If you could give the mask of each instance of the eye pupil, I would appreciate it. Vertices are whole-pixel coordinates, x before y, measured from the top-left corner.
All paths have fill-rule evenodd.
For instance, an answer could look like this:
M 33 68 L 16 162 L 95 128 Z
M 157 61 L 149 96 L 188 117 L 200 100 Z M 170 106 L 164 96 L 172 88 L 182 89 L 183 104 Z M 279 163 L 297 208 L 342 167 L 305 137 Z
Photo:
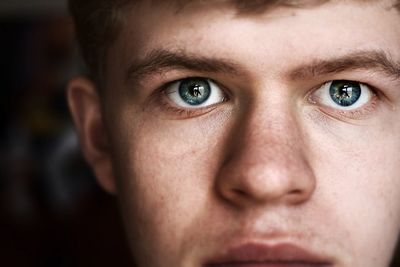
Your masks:
M 195 87 L 189 89 L 189 93 L 195 97 L 197 97 L 201 96 L 202 92 L 201 94 L 201 88 L 197 85 L 193 86 Z
M 361 87 L 359 83 L 357 82 L 342 80 L 332 81 L 330 88 L 330 95 L 333 101 L 337 104 L 344 107 L 350 106 L 356 103 L 360 97 L 361 95 Z
M 188 78 L 181 81 L 179 87 L 179 93 L 181 98 L 187 103 L 191 105 L 199 105 L 205 102 L 209 97 L 211 93 L 211 88 L 210 84 L 208 80 L 203 78 Z
M 341 90 L 342 92 L 342 97 L 347 98 L 351 97 L 352 91 L 352 89 L 350 88 L 344 87 L 346 88 L 342 88 Z

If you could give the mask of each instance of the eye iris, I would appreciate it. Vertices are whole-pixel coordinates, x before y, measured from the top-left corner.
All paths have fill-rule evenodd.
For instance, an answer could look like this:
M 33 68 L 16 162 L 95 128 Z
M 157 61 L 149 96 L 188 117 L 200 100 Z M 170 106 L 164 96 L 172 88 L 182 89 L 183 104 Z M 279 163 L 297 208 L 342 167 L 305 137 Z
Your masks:
M 352 105 L 357 102 L 361 95 L 361 87 L 359 83 L 357 82 L 341 80 L 342 81 L 333 81 L 330 87 L 330 95 L 333 101 L 339 105 L 345 107 L 347 107 Z
M 198 78 L 190 78 L 182 81 L 181 82 L 179 86 L 179 93 L 182 99 L 186 102 L 191 105 L 199 105 L 203 103 L 209 98 L 211 91 L 210 85 L 208 81 L 204 79 Z

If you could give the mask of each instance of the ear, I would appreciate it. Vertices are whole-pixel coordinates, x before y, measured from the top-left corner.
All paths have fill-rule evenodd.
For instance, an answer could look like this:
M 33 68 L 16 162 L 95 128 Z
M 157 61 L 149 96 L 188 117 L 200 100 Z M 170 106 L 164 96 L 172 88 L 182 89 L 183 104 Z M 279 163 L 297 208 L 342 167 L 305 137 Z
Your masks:
M 109 193 L 115 193 L 115 181 L 110 150 L 109 141 L 103 119 L 100 96 L 96 87 L 90 80 L 82 77 L 71 80 L 68 86 L 67 97 L 69 106 L 79 137 L 84 157 L 92 168 L 100 185 Z

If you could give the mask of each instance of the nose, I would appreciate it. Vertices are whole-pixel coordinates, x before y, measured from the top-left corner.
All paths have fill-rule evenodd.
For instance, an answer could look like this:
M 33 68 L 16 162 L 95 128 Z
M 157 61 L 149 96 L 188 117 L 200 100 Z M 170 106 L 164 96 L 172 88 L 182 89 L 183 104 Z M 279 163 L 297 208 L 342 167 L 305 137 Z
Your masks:
M 307 160 L 306 145 L 303 134 L 293 113 L 289 110 L 283 111 L 281 107 L 280 112 L 263 112 L 259 110 L 255 110 L 244 115 L 232 132 L 224 162 L 216 180 L 216 187 L 219 194 L 223 199 L 232 205 L 243 208 L 256 205 L 277 204 L 296 205 L 306 202 L 312 195 L 316 186 L 316 180 L 313 172 Z

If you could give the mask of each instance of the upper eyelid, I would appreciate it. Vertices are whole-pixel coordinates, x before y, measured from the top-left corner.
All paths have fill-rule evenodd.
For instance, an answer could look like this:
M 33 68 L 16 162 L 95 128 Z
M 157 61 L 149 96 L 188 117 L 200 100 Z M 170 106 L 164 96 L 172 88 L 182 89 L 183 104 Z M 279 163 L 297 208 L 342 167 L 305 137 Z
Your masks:
M 389 99 L 393 99 L 397 97 L 399 91 L 398 89 L 400 86 L 400 77 L 396 79 L 392 76 L 388 76 L 380 72 L 373 70 L 368 71 L 357 69 L 352 69 L 354 70 L 349 70 L 322 77 L 319 81 L 317 86 L 313 86 L 313 89 L 319 88 L 321 86 L 325 83 L 334 80 L 347 80 L 351 81 L 358 82 L 367 86 L 372 90 L 378 95 L 383 96 Z
M 219 81 L 215 79 L 206 76 L 198 75 L 187 75 L 180 77 L 164 83 L 159 87 L 157 91 L 164 91 L 170 86 L 175 83 L 180 82 L 186 79 L 195 78 L 204 79 L 212 82 L 218 86 L 223 92 L 225 96 L 225 99 L 229 100 L 233 98 L 233 94 L 231 89 Z M 368 82 L 361 81 L 361 79 L 336 78 L 331 80 L 326 80 L 323 82 L 318 83 L 318 85 L 314 86 L 307 90 L 308 92 L 304 95 L 305 99 L 308 99 L 308 96 L 314 92 L 319 89 L 324 85 L 330 82 L 340 80 L 347 80 L 347 81 L 359 83 L 368 87 L 372 92 L 374 94 L 378 96 L 385 95 L 385 93 L 376 86 L 372 85 Z
M 164 97 L 166 94 L 171 95 L 178 92 L 175 90 L 171 92 L 166 92 L 172 87 L 170 86 L 188 79 L 193 79 L 204 80 L 210 83 L 215 85 L 223 96 L 222 98 L 219 102 L 207 105 L 205 107 L 203 106 L 184 107 L 181 106 L 180 108 L 185 109 L 200 109 L 205 108 L 219 104 L 225 102 L 229 99 L 226 89 L 218 82 L 213 79 L 207 77 L 197 76 L 190 76 L 178 79 L 166 83 L 160 88 L 159 92 L 164 93 Z
M 161 89 L 157 91 L 160 93 L 165 93 L 166 88 L 170 85 L 181 81 L 185 79 L 192 78 L 200 78 L 204 79 L 209 80 L 217 84 L 224 94 L 226 98 L 220 103 L 226 102 L 225 100 L 235 100 L 233 95 L 231 95 L 233 90 L 231 90 L 223 85 L 217 80 L 206 77 L 199 76 L 195 75 L 196 76 L 187 76 L 164 83 L 159 89 Z M 221 103 L 212 104 L 208 106 L 191 109 L 189 108 L 177 106 L 170 102 L 170 104 L 165 105 L 172 105 L 169 107 L 175 109 L 174 113 L 181 112 L 187 112 L 191 114 L 185 117 L 196 117 L 205 114 L 214 109 Z M 317 86 L 311 87 L 311 89 L 307 89 L 308 92 L 305 94 L 306 99 L 322 86 L 325 84 L 335 80 L 347 80 L 363 84 L 369 87 L 376 97 L 375 90 L 376 86 L 372 86 L 368 83 L 357 80 L 345 79 L 334 79 L 332 80 L 326 80 Z M 361 114 L 365 111 L 356 111 L 362 108 L 360 107 L 353 111 L 342 111 L 338 110 L 343 118 L 349 119 L 361 119 L 357 114 L 357 118 L 353 115 L 348 117 L 343 114 L 353 114 L 357 112 Z M 168 103 L 166 95 L 163 95 L 164 100 L 163 103 Z M 362 118 L 368 115 L 360 115 Z M 337 115 L 331 115 L 334 117 Z
M 374 92 L 376 91 L 380 91 L 380 89 L 373 85 L 367 82 L 363 82 L 358 80 L 344 79 L 334 79 L 332 80 L 328 80 L 318 84 L 318 85 L 312 87 L 310 91 L 311 93 L 319 89 L 325 85 L 332 82 L 341 80 L 358 83 L 361 85 L 367 86 L 370 90 Z M 309 94 L 308 92 L 307 96 Z
M 203 76 L 195 75 L 189 75 L 181 78 L 172 80 L 173 81 L 166 82 L 161 85 L 160 90 L 165 90 L 170 86 L 175 83 L 180 82 L 186 79 L 194 78 L 208 80 L 206 81 L 210 81 L 218 86 L 224 93 L 226 95 L 230 98 L 231 94 L 230 90 L 220 82 L 212 78 L 207 77 Z
M 325 80 L 325 81 L 321 83 L 317 83 L 319 84 L 310 88 L 305 95 L 305 99 L 309 99 L 309 96 L 313 95 L 316 91 L 321 90 L 323 86 L 327 85 L 329 83 L 339 80 L 347 80 L 345 79 L 335 79 L 331 80 Z M 347 81 L 355 82 L 368 86 L 369 88 L 373 88 L 371 86 L 366 83 L 361 82 L 359 81 L 353 80 L 349 80 Z
M 363 106 L 351 108 L 354 105 L 348 107 L 344 106 L 337 105 L 337 108 L 331 107 L 328 105 L 321 104 L 327 107 L 327 108 L 336 109 L 338 112 L 351 114 L 349 113 L 359 112 L 363 107 L 368 106 L 368 102 L 369 103 L 375 98 L 381 99 L 379 98 L 381 98 L 378 91 L 373 87 L 368 84 L 362 82 L 351 80 L 344 80 L 346 81 L 360 84 L 361 85 L 367 87 L 369 96 L 371 98 L 365 103 L 361 105 Z M 324 101 L 317 101 L 321 98 L 320 97 L 315 95 L 315 92 L 322 89 L 327 85 L 333 82 L 339 80 L 331 80 L 324 83 L 320 86 L 314 89 L 308 94 L 307 95 L 306 99 L 314 105 L 316 105 Z M 353 103 L 356 104 L 357 102 Z

